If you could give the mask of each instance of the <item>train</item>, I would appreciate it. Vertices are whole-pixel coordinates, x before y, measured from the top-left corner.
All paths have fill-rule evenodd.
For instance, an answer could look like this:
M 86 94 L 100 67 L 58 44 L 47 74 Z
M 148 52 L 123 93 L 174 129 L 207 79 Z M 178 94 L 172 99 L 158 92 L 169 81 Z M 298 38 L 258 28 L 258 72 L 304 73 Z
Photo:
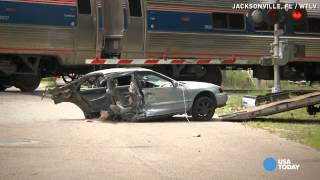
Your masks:
M 12 86 L 27 92 L 33 92 L 39 85 L 41 78 L 53 76 L 67 76 L 74 80 L 77 76 L 94 70 L 125 66 L 143 66 L 160 72 L 179 80 L 194 80 L 214 83 L 220 85 L 222 81 L 222 69 L 252 69 L 254 77 L 261 79 L 273 79 L 273 70 L 272 63 L 265 63 L 262 58 L 270 55 L 270 45 L 273 41 L 273 27 L 266 24 L 256 27 L 248 19 L 248 10 L 232 8 L 238 3 L 273 3 L 273 0 L 27 0 L 0 0 L 0 91 Z M 298 56 L 292 57 L 285 65 L 281 66 L 281 79 L 316 81 L 320 80 L 320 15 L 319 6 L 313 9 L 308 9 L 308 19 L 304 24 L 297 26 L 288 24 L 280 25 L 284 32 L 280 39 L 299 45 L 295 51 L 301 51 Z M 317 6 L 318 0 L 296 0 L 295 3 L 313 3 Z M 290 0 L 280 1 L 292 4 Z

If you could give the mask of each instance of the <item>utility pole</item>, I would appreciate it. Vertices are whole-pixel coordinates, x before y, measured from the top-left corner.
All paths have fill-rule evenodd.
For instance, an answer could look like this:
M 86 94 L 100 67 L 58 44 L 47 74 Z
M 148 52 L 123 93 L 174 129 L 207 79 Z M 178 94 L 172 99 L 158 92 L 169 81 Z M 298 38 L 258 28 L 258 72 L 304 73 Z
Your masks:
M 280 30 L 280 26 L 279 24 L 275 24 L 274 27 L 274 35 L 273 52 L 273 56 L 274 62 L 279 61 L 280 51 L 280 44 L 279 46 L 280 40 L 280 36 L 281 32 Z M 278 64 L 276 63 L 274 63 L 274 85 L 272 89 L 273 94 L 274 93 L 281 92 L 280 74 L 280 68 Z M 280 3 L 280 0 L 276 0 L 276 3 Z

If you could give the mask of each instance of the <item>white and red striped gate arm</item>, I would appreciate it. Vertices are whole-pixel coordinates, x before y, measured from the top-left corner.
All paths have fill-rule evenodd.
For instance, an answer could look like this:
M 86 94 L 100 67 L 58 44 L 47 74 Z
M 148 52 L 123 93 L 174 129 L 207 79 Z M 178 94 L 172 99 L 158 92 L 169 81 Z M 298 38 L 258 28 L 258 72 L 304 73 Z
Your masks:
M 116 64 L 121 65 L 145 65 L 150 64 L 148 65 L 167 64 L 248 64 L 248 60 L 239 60 L 235 58 L 227 59 L 101 59 L 95 58 L 97 59 L 88 59 L 86 60 L 86 64 L 97 65 L 112 65 Z

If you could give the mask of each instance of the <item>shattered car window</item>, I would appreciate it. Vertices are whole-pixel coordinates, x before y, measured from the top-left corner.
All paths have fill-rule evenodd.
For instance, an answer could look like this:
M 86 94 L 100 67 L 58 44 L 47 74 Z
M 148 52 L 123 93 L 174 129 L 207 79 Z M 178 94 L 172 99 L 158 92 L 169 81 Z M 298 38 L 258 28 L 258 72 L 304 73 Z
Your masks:
M 115 82 L 116 87 L 121 86 L 129 86 L 131 82 L 131 76 L 120 76 L 122 77 L 118 77 L 114 79 L 114 84 Z
M 142 88 L 164 88 L 173 87 L 173 86 L 172 82 L 161 77 L 154 74 L 144 74 L 140 79 L 141 85 L 142 83 Z
M 103 76 L 91 76 L 93 77 L 89 77 L 81 84 L 80 89 L 81 90 L 85 90 L 91 88 L 93 88 L 106 87 L 106 83 L 100 83 L 103 82 L 103 78 L 104 80 Z

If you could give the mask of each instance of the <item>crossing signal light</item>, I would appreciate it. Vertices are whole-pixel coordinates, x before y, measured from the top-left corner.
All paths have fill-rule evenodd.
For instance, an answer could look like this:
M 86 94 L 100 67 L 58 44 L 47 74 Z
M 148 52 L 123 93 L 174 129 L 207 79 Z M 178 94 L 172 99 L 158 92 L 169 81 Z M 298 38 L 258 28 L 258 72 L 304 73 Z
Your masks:
M 279 24 L 281 24 L 285 22 L 286 20 L 286 14 L 285 10 L 272 9 L 270 10 L 266 10 L 265 16 L 264 19 L 265 22 L 270 25 Z
M 264 12 L 265 14 L 264 10 L 260 9 L 257 9 L 249 11 L 248 16 L 250 22 L 256 26 L 259 26 L 263 24 L 264 22 Z
M 291 15 L 294 20 L 298 20 L 299 21 L 303 16 L 301 11 L 299 10 L 294 10 L 292 14 L 293 15 Z
M 262 9 L 257 9 L 249 11 L 248 16 L 250 22 L 256 26 L 259 26 L 263 24 L 263 23 L 267 23 L 269 25 L 280 24 L 285 22 L 286 18 L 286 13 L 284 10 L 270 9 L 272 10 Z
M 277 20 L 278 19 L 280 15 L 278 11 L 276 10 L 270 10 L 270 12 L 269 10 L 267 14 L 268 16 L 269 17 L 274 20 Z
M 299 5 L 294 5 L 292 6 L 297 8 L 291 9 L 288 11 L 289 24 L 290 23 L 293 25 L 298 25 L 303 24 L 306 20 L 308 15 L 306 9 L 301 9 Z
M 283 24 L 288 22 L 292 24 L 293 25 L 298 25 L 302 24 L 306 21 L 307 17 L 307 12 L 305 9 L 301 9 L 299 5 L 295 4 L 294 4 L 290 7 L 295 7 L 292 9 L 290 9 L 286 11 L 283 7 L 283 9 L 257 9 L 249 11 L 250 12 L 246 15 L 251 23 L 255 26 L 259 26 L 265 23 L 269 25 L 279 24 Z M 280 5 L 284 6 L 284 3 Z

